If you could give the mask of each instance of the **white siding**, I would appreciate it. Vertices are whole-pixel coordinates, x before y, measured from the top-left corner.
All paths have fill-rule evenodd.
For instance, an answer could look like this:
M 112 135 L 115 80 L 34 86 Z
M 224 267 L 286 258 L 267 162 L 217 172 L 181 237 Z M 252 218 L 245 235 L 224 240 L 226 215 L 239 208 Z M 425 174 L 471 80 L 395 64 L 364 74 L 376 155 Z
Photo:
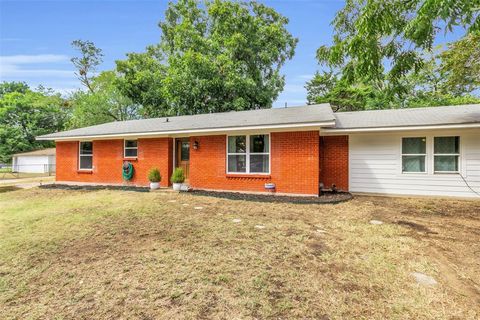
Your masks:
M 49 158 L 48 156 L 22 156 L 20 155 L 13 158 L 13 170 L 17 172 L 26 173 L 44 173 L 48 172 Z
M 50 172 L 56 172 L 56 156 L 54 155 L 47 157 L 49 158 L 48 161 Z
M 471 129 L 469 130 L 429 131 L 417 132 L 413 131 L 398 133 L 351 134 L 349 138 L 349 183 L 351 192 L 420 195 L 454 196 L 461 197 L 480 197 L 470 190 L 459 174 L 433 174 L 433 136 L 460 136 L 460 172 L 472 188 L 480 193 L 480 129 Z M 427 157 L 426 161 L 427 173 L 402 173 L 401 152 L 401 138 L 408 137 L 427 137 Z

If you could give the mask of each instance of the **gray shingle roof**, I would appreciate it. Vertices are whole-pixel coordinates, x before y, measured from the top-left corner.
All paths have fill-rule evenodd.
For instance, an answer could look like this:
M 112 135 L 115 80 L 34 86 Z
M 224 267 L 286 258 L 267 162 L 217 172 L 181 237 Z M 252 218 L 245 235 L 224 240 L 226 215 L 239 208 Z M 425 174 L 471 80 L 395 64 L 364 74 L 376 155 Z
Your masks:
M 246 111 L 217 113 L 173 117 L 163 118 L 159 118 L 114 122 L 56 133 L 41 136 L 37 137 L 38 140 L 47 139 L 59 139 L 73 137 L 83 137 L 130 134 L 157 134 L 182 131 L 225 129 L 239 127 L 245 128 L 259 126 L 304 124 L 327 123 L 335 120 L 332 110 L 329 104 L 321 104 L 299 107 L 279 108 L 263 109 Z
M 44 149 L 26 152 L 13 154 L 13 156 L 54 156 L 56 153 L 56 148 L 46 148 L 48 149 Z
M 439 107 L 419 108 L 379 110 L 352 112 L 340 112 L 335 114 L 336 120 L 336 127 L 328 130 L 332 131 L 340 129 L 375 128 L 401 127 L 408 126 L 423 126 L 446 125 L 463 124 L 480 123 L 480 104 L 464 105 Z

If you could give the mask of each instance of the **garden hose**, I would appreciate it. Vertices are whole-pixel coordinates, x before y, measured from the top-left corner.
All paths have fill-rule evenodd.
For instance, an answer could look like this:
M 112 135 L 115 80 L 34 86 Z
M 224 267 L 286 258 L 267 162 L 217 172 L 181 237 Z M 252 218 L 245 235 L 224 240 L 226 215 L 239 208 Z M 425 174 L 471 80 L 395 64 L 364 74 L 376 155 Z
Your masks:
M 133 165 L 129 162 L 124 162 L 123 166 L 122 167 L 122 175 L 124 180 L 128 180 L 127 181 L 132 179 L 134 173 L 134 169 Z

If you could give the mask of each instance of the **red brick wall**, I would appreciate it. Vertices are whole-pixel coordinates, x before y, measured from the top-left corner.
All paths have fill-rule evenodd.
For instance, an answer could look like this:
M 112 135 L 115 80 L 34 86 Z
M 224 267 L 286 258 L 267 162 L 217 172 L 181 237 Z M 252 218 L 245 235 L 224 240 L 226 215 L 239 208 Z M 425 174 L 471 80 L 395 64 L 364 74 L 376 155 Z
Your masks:
M 348 152 L 348 136 L 324 136 L 320 138 L 320 147 L 321 151 L 320 155 L 320 182 L 323 182 L 325 188 L 330 188 L 334 183 L 339 190 L 348 191 L 349 186 L 348 183 L 349 171 L 348 169 L 349 165 L 348 161 L 349 157 Z
M 309 194 L 318 194 L 319 176 L 319 131 L 309 131 L 307 132 L 291 132 L 271 133 L 271 175 L 266 177 L 259 175 L 254 176 L 248 175 L 226 175 L 226 135 L 191 137 L 191 146 L 195 141 L 199 141 L 199 150 L 191 149 L 190 158 L 190 185 L 195 188 L 215 189 L 224 190 L 265 191 L 264 184 L 268 182 L 276 183 L 276 191 L 280 193 Z
M 102 183 L 144 185 L 148 185 L 148 172 L 152 167 L 156 167 L 160 170 L 162 177 L 161 185 L 166 186 L 170 185 L 169 178 L 172 172 L 173 140 L 170 138 L 157 138 L 153 139 L 138 139 L 138 158 L 135 160 L 128 159 L 133 165 L 135 170 L 133 179 L 125 183 L 122 177 L 123 151 L 123 140 L 118 139 L 114 140 L 101 140 L 93 141 L 93 170 L 90 172 L 78 171 L 78 141 L 70 142 L 56 142 L 56 181 L 68 181 Z

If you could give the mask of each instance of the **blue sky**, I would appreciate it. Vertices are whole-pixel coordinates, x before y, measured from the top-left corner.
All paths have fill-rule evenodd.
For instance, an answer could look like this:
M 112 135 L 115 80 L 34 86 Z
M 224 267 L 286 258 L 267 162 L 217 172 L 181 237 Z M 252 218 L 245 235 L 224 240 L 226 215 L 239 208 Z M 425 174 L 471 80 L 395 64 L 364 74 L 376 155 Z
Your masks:
M 43 85 L 65 93 L 81 87 L 74 75 L 70 59 L 75 53 L 70 44 L 75 39 L 91 40 L 104 51 L 105 57 L 100 70 L 113 69 L 115 60 L 123 59 L 128 52 L 141 52 L 149 44 L 158 43 L 160 36 L 160 30 L 157 25 L 162 18 L 168 2 L 164 0 L 79 0 L 30 1 L 18 0 L 12 1 L 0 0 L 0 81 L 24 81 L 33 87 Z M 343 7 L 343 0 L 265 0 L 264 3 L 272 7 L 290 19 L 289 30 L 299 41 L 294 58 L 286 63 L 281 72 L 286 75 L 286 84 L 284 90 L 276 101 L 274 106 L 283 106 L 287 102 L 289 106 L 306 104 L 306 96 L 305 83 L 318 68 L 315 58 L 315 51 L 321 44 L 329 44 L 333 33 L 330 23 L 336 12 Z M 455 39 L 455 35 L 450 35 L 447 40 Z

